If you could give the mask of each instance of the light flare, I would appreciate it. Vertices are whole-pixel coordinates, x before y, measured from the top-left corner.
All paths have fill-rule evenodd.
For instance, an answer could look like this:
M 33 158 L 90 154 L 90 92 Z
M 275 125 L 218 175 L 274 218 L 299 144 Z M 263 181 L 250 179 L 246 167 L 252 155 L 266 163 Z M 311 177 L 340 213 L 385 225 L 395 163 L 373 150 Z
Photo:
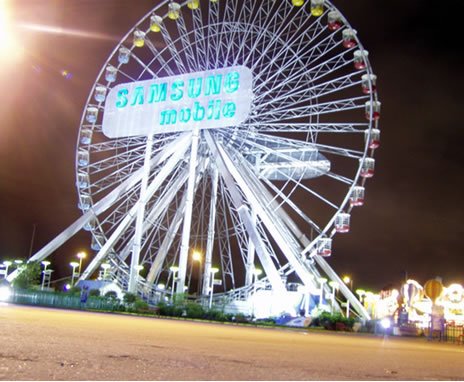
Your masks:
M 14 62 L 22 57 L 24 53 L 24 49 L 21 43 L 17 38 L 17 34 L 14 30 L 12 25 L 10 12 L 9 1 L 5 0 L 1 0 L 0 3 L 0 58 L 2 61 L 2 63 Z
M 70 29 L 59 27 L 46 25 L 42 25 L 33 23 L 19 23 L 19 28 L 30 31 L 52 34 L 83 38 L 87 38 L 100 40 L 115 41 L 115 38 L 109 35 L 96 32 L 90 32 L 74 29 Z

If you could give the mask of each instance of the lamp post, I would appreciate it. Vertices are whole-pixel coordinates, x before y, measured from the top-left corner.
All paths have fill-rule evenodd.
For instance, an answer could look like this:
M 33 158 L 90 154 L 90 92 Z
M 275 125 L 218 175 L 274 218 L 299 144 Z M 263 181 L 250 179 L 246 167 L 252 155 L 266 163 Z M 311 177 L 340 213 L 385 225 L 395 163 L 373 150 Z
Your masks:
M 210 310 L 212 306 L 213 292 L 215 279 L 214 281 L 215 274 L 219 271 L 219 269 L 215 267 L 211 267 L 213 268 L 210 268 L 211 278 L 210 296 L 209 304 L 209 308 Z
M 175 285 L 177 273 L 179 271 L 179 267 L 175 266 L 171 266 L 170 269 L 173 275 L 172 276 L 172 282 L 171 299 L 171 304 L 173 301 L 174 292 L 175 288 Z
M 323 277 L 319 277 L 318 280 L 320 284 L 320 294 L 319 307 L 323 306 L 322 305 L 323 297 L 323 287 L 324 285 L 327 281 L 327 279 Z
M 77 256 L 79 260 L 78 274 L 80 275 L 81 274 L 81 270 L 83 259 L 86 257 L 86 253 L 84 251 L 80 251 L 82 252 L 77 253 Z
M 21 264 L 22 265 L 23 264 L 23 260 L 17 259 L 15 260 L 14 261 L 15 266 L 16 264 L 16 268 L 19 268 Z
M 346 275 L 344 276 L 343 277 L 343 282 L 347 285 L 349 285 L 351 291 L 353 287 L 353 281 L 351 277 L 347 275 Z
M 202 257 L 203 259 L 202 253 L 198 251 L 194 251 L 192 254 L 192 259 L 194 262 L 198 262 L 198 295 L 202 294 L 201 293 L 202 265 Z M 193 265 L 192 263 L 192 267 L 193 269 Z
M 7 261 L 3 261 L 3 265 L 5 266 L 5 279 L 8 275 L 8 271 L 9 267 L 13 264 L 11 261 L 5 260 Z
M 334 306 L 335 300 L 335 290 L 338 290 L 339 286 L 338 282 L 334 281 L 330 281 L 329 284 L 329 285 L 332 289 L 331 300 L 331 313 L 333 313 Z
M 343 277 L 343 282 L 348 286 L 351 292 L 353 285 L 353 281 L 351 277 L 347 275 L 346 275 L 344 276 Z M 346 304 L 346 317 L 349 318 L 350 310 L 350 304 L 349 299 L 347 299 Z
M 77 262 L 71 262 L 70 265 L 72 268 L 72 272 L 71 287 L 75 286 L 74 285 L 74 282 L 75 278 L 78 274 L 77 275 L 76 269 L 79 265 L 79 263 Z
M 47 276 L 47 272 L 51 272 L 49 271 L 47 271 L 47 266 L 51 264 L 50 261 L 45 260 L 40 263 L 44 266 L 44 268 L 42 272 L 43 276 L 42 277 L 41 290 L 43 290 L 45 285 L 45 280 Z

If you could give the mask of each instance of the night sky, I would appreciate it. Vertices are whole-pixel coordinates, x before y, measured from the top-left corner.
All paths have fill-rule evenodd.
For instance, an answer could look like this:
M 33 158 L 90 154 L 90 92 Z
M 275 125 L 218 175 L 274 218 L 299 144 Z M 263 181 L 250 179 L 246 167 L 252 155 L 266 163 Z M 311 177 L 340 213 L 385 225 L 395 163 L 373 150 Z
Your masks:
M 424 0 L 333 0 L 357 32 L 358 36 L 370 53 L 371 64 L 378 77 L 378 90 L 382 106 L 382 147 L 376 151 L 376 177 L 367 181 L 365 206 L 353 211 L 351 232 L 347 235 L 336 235 L 330 263 L 339 274 L 350 274 L 354 280 L 354 286 L 378 290 L 391 283 L 397 286 L 406 274 L 422 283 L 435 276 L 441 276 L 445 285 L 455 282 L 464 283 L 464 241 L 462 179 L 464 130 L 462 126 L 463 90 L 463 71 L 459 51 L 462 47 L 462 32 L 452 10 L 445 6 L 435 9 Z M 0 70 L 1 99 L 0 105 L 0 260 L 29 257 L 32 234 L 35 227 L 33 254 L 81 215 L 77 207 L 74 163 L 79 121 L 89 92 L 105 60 L 125 33 L 157 3 L 153 0 L 13 0 L 12 5 L 16 21 L 47 25 L 94 33 L 95 37 L 76 37 L 20 30 L 18 36 L 26 47 L 23 60 L 14 64 L 2 63 Z M 83 231 L 56 252 L 51 259 L 57 276 L 70 275 L 69 262 L 79 250 L 88 249 L 90 235 Z M 62 74 L 66 69 L 72 76 Z

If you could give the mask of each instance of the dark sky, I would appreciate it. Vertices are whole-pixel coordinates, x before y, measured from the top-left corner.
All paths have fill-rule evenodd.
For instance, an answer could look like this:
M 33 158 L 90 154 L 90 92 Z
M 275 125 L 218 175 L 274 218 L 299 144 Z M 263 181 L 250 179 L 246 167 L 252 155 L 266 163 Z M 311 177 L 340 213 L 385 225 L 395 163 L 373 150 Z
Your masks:
M 462 181 L 464 131 L 461 123 L 463 103 L 462 89 L 464 85 L 461 56 L 462 34 L 457 23 L 452 21 L 453 11 L 443 8 L 441 14 L 434 13 L 428 2 L 421 0 L 334 0 L 334 4 L 343 12 L 370 53 L 371 64 L 378 77 L 379 96 L 382 102 L 382 146 L 376 153 L 376 176 L 367 182 L 366 205 L 353 211 L 351 234 L 335 236 L 334 255 L 328 260 L 338 273 L 352 275 L 356 287 L 379 289 L 390 283 L 398 284 L 406 270 L 409 276 L 423 282 L 432 277 L 441 276 L 445 284 L 456 282 L 464 283 L 464 243 Z M 0 259 L 28 257 L 34 223 L 37 230 L 33 246 L 34 253 L 80 216 L 75 188 L 74 158 L 80 118 L 87 96 L 105 60 L 120 39 L 156 2 L 151 0 L 14 0 L 15 20 L 21 22 L 30 22 L 98 33 L 109 38 L 74 37 L 21 31 L 20 35 L 26 47 L 25 59 L 18 64 L 0 66 L 0 83 L 2 90 L 0 106 Z M 58 250 L 52 259 L 61 275 L 73 257 L 90 239 L 83 233 Z M 72 79 L 65 79 L 61 74 L 62 69 L 72 72 Z

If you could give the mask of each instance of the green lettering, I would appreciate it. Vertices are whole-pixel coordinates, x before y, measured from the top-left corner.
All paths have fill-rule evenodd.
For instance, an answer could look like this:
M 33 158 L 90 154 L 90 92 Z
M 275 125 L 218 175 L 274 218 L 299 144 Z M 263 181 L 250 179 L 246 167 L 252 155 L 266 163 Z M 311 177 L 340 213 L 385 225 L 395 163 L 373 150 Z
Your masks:
M 127 105 L 128 101 L 127 94 L 128 96 L 128 89 L 123 88 L 118 91 L 117 96 L 116 107 L 119 108 L 123 108 Z
M 205 95 L 207 96 L 212 95 L 210 94 L 216 95 L 220 94 L 221 90 L 222 74 L 217 74 L 219 75 L 212 75 L 207 77 L 206 80 L 206 84 Z
M 190 121 L 191 115 L 191 109 L 189 108 L 184 108 L 180 110 L 179 117 L 179 121 L 183 123 L 186 123 Z
M 201 94 L 202 86 L 202 78 L 200 77 L 201 78 L 191 79 L 189 80 L 188 85 L 188 97 L 192 98 L 196 98 L 197 97 Z
M 227 74 L 224 83 L 225 92 L 228 93 L 232 93 L 236 92 L 239 88 L 240 80 L 240 74 L 237 72 L 232 72 Z
M 136 104 L 141 105 L 143 105 L 144 101 L 144 90 L 143 86 L 139 86 L 134 89 L 134 92 L 132 98 L 131 106 L 135 106 Z
M 184 90 L 183 92 L 184 81 L 180 80 L 177 80 L 173 82 L 171 88 L 171 95 L 170 97 L 172 101 L 178 101 L 182 99 L 183 98 Z
M 149 105 L 150 104 L 154 102 L 159 102 L 166 101 L 167 93 L 167 83 L 162 83 L 160 84 L 152 84 L 150 87 L 148 101 Z
M 228 102 L 224 105 L 223 110 L 223 116 L 226 118 L 233 118 L 236 112 L 236 104 L 233 102 Z
M 170 109 L 166 110 L 163 110 L 161 113 L 161 120 L 160 124 L 163 125 L 175 124 L 177 119 L 177 113 L 175 109 Z

